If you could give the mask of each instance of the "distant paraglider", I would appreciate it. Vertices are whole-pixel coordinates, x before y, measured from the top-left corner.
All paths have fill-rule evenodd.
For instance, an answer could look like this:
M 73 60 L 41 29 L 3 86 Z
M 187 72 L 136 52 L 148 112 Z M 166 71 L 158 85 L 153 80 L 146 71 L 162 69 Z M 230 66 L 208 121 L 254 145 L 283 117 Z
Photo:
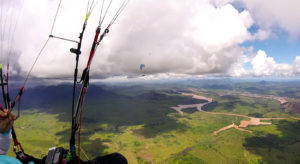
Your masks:
M 141 64 L 140 66 L 140 70 L 142 73 L 145 68 L 146 67 L 145 64 Z M 145 76 L 145 74 L 141 75 L 144 76 Z
M 145 64 L 141 64 L 140 67 L 140 69 L 142 72 L 145 67 Z

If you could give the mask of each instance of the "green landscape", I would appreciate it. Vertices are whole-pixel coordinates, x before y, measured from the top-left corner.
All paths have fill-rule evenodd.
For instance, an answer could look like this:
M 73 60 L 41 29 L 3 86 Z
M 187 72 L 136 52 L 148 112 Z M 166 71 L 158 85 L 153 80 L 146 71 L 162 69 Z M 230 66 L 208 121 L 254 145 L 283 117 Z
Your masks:
M 218 81 L 213 84 L 201 81 L 172 83 L 165 87 L 166 84 L 128 85 L 122 84 L 91 86 L 83 114 L 83 123 L 81 133 L 81 158 L 85 160 L 92 159 L 97 156 L 117 152 L 123 154 L 127 159 L 129 163 L 235 163 L 300 163 L 300 118 L 298 93 L 288 95 L 290 82 L 282 83 L 270 82 L 266 84 L 261 82 L 243 83 L 226 82 L 220 85 Z M 41 158 L 46 155 L 50 147 L 59 146 L 68 148 L 69 137 L 71 128 L 69 107 L 57 95 L 56 99 L 52 97 L 47 98 L 50 104 L 40 108 L 29 106 L 21 110 L 21 116 L 15 123 L 16 132 L 23 146 L 26 153 Z M 242 121 L 248 121 L 252 118 L 281 118 L 283 119 L 260 120 L 260 122 L 272 123 L 268 125 L 238 127 L 243 130 L 232 128 L 219 132 L 215 135 L 215 131 L 232 124 L 239 126 Z M 183 114 L 171 108 L 179 105 L 198 104 L 207 103 L 207 100 L 196 99 L 191 96 L 181 95 L 187 93 L 212 98 L 212 102 L 203 106 L 201 112 L 196 108 L 187 108 L 182 110 Z M 51 95 L 51 87 L 37 87 L 27 91 L 29 95 L 37 94 L 37 90 L 46 91 Z M 263 95 L 265 98 L 256 97 L 252 95 L 248 96 L 240 95 L 244 92 Z M 288 102 L 280 103 L 275 97 L 285 97 Z M 267 92 L 260 89 L 270 87 L 274 87 Z M 270 98 L 265 95 L 273 95 L 276 99 Z M 9 155 L 14 156 L 11 148 Z M 71 102 L 67 98 L 66 102 Z M 39 102 L 45 104 L 47 102 Z

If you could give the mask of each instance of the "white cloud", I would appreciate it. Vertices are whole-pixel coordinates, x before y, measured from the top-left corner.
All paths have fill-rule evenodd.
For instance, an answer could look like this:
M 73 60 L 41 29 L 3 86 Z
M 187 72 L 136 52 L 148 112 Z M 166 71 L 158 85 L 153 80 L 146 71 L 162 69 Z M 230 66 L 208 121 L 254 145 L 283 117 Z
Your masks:
M 298 0 L 262 0 L 243 0 L 244 3 L 246 8 L 251 14 L 254 18 L 257 24 L 262 28 L 266 28 L 268 29 L 273 27 L 278 28 L 282 28 L 289 32 L 291 37 L 294 38 L 298 37 L 300 34 L 300 9 L 299 11 L 300 1 Z
M 252 74 L 255 76 L 294 76 L 294 71 L 295 67 L 289 64 L 280 64 L 276 63 L 273 57 L 269 57 L 264 51 L 260 50 L 259 50 L 256 55 L 252 60 L 251 62 L 252 66 Z
M 236 0 L 210 0 L 211 3 L 217 7 L 221 7 L 229 3 L 231 3 L 235 1 Z
M 126 16 L 114 27 L 114 31 L 105 42 L 102 51 L 105 57 L 110 64 L 109 69 L 101 60 L 103 56 L 96 58 L 98 62 L 99 73 L 104 69 L 109 71 L 118 72 L 121 74 L 135 74 L 139 72 L 138 68 L 141 63 L 146 64 L 145 73 L 162 73 L 195 74 L 220 73 L 226 72 L 233 62 L 234 64 L 238 57 L 244 53 L 238 45 L 251 37 L 247 30 L 253 22 L 248 12 L 244 12 L 240 13 L 230 5 L 227 5 L 217 8 L 204 1 L 192 1 L 179 1 L 175 5 L 173 1 L 165 1 L 161 2 L 159 7 L 154 1 L 134 1 L 127 10 Z M 129 22 L 130 26 L 124 25 Z
M 270 35 L 271 37 L 271 32 L 272 34 L 271 30 L 267 29 L 266 30 L 260 29 L 255 33 L 253 35 L 253 40 L 264 40 L 268 38 L 269 38 Z
M 248 30 L 254 22 L 248 11 L 239 12 L 232 5 L 219 2 L 217 7 L 206 0 L 198 0 L 178 1 L 175 3 L 171 0 L 158 1 L 142 0 L 131 0 L 130 4 L 120 16 L 99 48 L 94 59 L 91 72 L 94 76 L 101 77 L 125 75 L 126 76 L 140 76 L 139 64 L 147 64 L 143 74 L 165 74 L 170 76 L 174 74 L 182 75 L 186 74 L 193 75 L 198 75 L 216 73 L 226 73 L 239 59 L 243 54 L 243 49 L 238 45 L 253 38 Z M 18 62 L 22 71 L 27 72 L 34 60 L 39 50 L 45 42 L 50 31 L 58 2 L 46 0 L 44 1 L 26 0 L 24 6 L 19 27 L 16 34 L 18 38 L 15 42 L 15 49 L 21 52 Z M 72 77 L 75 61 L 75 56 L 70 54 L 69 49 L 77 44 L 51 39 L 44 52 L 37 63 L 31 75 L 41 77 Z M 86 6 L 81 0 L 63 0 L 54 30 L 54 34 L 71 39 L 77 39 L 83 23 Z M 95 29 L 98 22 L 99 11 L 100 5 L 95 10 L 88 23 L 83 42 L 82 49 L 82 54 L 80 58 L 80 69 L 84 68 L 87 59 Z M 113 3 L 113 8 L 107 17 L 109 20 L 119 4 Z
M 294 61 L 295 67 L 295 71 L 298 75 L 300 72 L 300 56 L 297 56 Z
M 253 76 L 257 77 L 266 76 L 288 77 L 292 77 L 298 75 L 300 72 L 300 56 L 297 56 L 294 61 L 294 65 L 283 63 L 277 63 L 274 58 L 267 55 L 265 51 L 261 50 L 259 50 L 256 54 L 252 54 L 252 52 L 251 48 L 246 51 L 252 55 L 245 55 L 240 58 L 239 58 L 238 62 L 237 62 L 231 66 L 227 73 L 230 76 L 234 77 Z M 249 62 L 251 64 L 252 68 L 245 69 L 245 65 Z
M 194 30 L 192 32 L 191 36 L 193 36 L 195 41 L 205 48 L 206 51 L 211 52 L 220 51 L 220 50 L 243 42 L 251 38 L 250 32 L 249 34 L 248 29 L 254 23 L 249 13 L 246 11 L 239 13 L 232 5 L 228 4 L 219 8 L 216 8 L 210 5 L 206 4 L 207 5 L 199 5 L 198 11 L 195 16 L 191 21 Z
M 294 71 L 294 66 L 289 64 L 277 64 L 276 70 L 277 74 L 279 74 L 281 76 L 295 76 Z
M 245 64 L 249 62 L 250 60 L 249 56 L 244 55 L 242 56 L 241 56 L 237 62 L 231 65 L 230 69 L 228 70 L 227 75 L 234 77 L 238 77 L 247 76 L 249 75 L 249 71 L 245 69 Z
M 145 74 L 150 78 L 159 78 L 191 76 L 200 76 L 210 74 L 220 74 L 234 76 L 244 76 L 253 75 L 257 76 L 290 75 L 292 70 L 300 72 L 300 59 L 295 60 L 295 67 L 287 64 L 277 64 L 273 58 L 268 56 L 264 51 L 259 51 L 251 62 L 254 69 L 250 72 L 244 68 L 244 64 L 250 61 L 249 56 L 244 54 L 248 51 L 239 45 L 247 41 L 264 40 L 271 35 L 270 27 L 279 26 L 294 34 L 298 34 L 298 25 L 297 21 L 292 24 L 287 22 L 295 20 L 299 16 L 293 16 L 286 21 L 280 20 L 286 17 L 285 6 L 282 13 L 273 13 L 282 2 L 275 2 L 276 6 L 267 7 L 266 5 L 272 3 L 269 0 L 262 2 L 262 6 L 258 5 L 258 1 L 245 1 L 246 10 L 240 12 L 230 4 L 236 0 L 195 0 L 179 1 L 175 3 L 171 0 L 158 1 L 148 0 L 131 0 L 128 6 L 120 16 L 99 48 L 93 61 L 91 74 L 95 77 L 125 76 L 133 77 Z M 16 75 L 21 72 L 25 75 L 31 66 L 38 52 L 47 38 L 51 28 L 58 2 L 47 0 L 42 1 L 26 0 L 23 9 L 20 19 L 19 27 L 16 32 L 17 38 L 14 43 L 14 52 L 12 66 L 13 71 Z M 68 51 L 72 47 L 76 47 L 76 44 L 58 40 L 52 38 L 31 74 L 38 77 L 72 77 L 75 64 L 75 56 Z M 61 7 L 54 29 L 54 34 L 60 36 L 76 40 L 81 30 L 87 3 L 80 0 L 64 0 Z M 94 33 L 98 21 L 100 2 L 88 22 L 83 42 L 79 66 L 81 70 L 85 67 Z M 106 19 L 110 19 L 122 1 L 115 1 Z M 256 23 L 261 26 L 255 34 L 250 34 L 249 29 Z M 144 72 L 139 71 L 139 67 L 142 63 L 146 65 Z M 12 11 L 17 11 L 21 8 L 15 7 Z M 1 55 L 0 60 L 4 59 Z
M 260 50 L 259 50 L 256 56 L 255 56 L 251 62 L 253 71 L 253 74 L 256 76 L 268 75 L 267 76 L 273 75 L 276 67 L 276 63 L 273 57 L 268 57 L 266 53 L 264 51 Z
M 248 74 L 244 67 L 243 63 L 236 63 L 234 64 L 230 67 L 230 68 L 228 72 L 229 75 L 235 77 L 239 77 L 244 76 Z

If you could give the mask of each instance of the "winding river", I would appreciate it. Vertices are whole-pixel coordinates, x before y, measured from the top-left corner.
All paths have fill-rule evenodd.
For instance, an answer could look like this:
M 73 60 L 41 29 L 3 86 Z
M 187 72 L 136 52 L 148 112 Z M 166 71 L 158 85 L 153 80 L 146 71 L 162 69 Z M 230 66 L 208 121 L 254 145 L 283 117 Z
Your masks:
M 276 120 L 289 119 L 300 120 L 300 118 L 295 117 L 291 117 L 271 118 L 259 118 L 251 117 L 246 115 L 230 113 L 209 112 L 202 110 L 202 108 L 203 106 L 213 102 L 213 99 L 191 93 L 181 93 L 182 95 L 187 96 L 191 96 L 195 99 L 207 100 L 206 101 L 208 102 L 197 104 L 179 105 L 175 107 L 170 107 L 180 113 L 182 116 L 183 114 L 182 110 L 184 109 L 191 108 L 197 108 L 199 111 L 211 114 L 220 115 L 235 116 L 242 117 L 250 119 L 251 120 L 245 121 L 247 120 L 242 120 L 239 125 L 236 125 L 233 123 L 214 132 L 213 134 L 216 135 L 220 132 L 231 128 L 234 128 L 238 130 L 243 131 L 252 132 L 252 131 L 244 129 L 241 129 L 247 127 L 250 125 L 255 125 L 253 126 L 262 125 L 270 125 L 273 123 L 269 122 L 261 122 L 261 120 Z

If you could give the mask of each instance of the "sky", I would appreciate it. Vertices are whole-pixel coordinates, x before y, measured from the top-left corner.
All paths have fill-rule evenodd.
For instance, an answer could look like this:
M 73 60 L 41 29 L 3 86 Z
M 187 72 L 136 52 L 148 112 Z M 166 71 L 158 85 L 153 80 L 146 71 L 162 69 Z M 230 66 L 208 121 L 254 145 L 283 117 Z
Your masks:
M 276 77 L 283 78 L 300 77 L 300 19 L 299 0 L 284 1 L 280 0 L 186 0 L 182 1 L 176 0 L 131 0 L 127 6 L 110 29 L 110 31 L 98 48 L 93 61 L 90 72 L 92 77 L 102 79 L 127 79 L 134 78 L 151 79 L 221 77 Z M 1 0 L 0 32 L 1 47 L 0 62 L 4 65 L 10 62 L 10 74 L 14 76 L 26 76 L 42 47 L 48 39 L 58 5 L 60 0 Z M 77 47 L 76 43 L 69 42 L 51 38 L 45 48 L 33 69 L 31 76 L 42 78 L 67 78 L 73 76 L 75 64 L 75 55 L 70 53 L 68 49 Z M 52 34 L 61 37 L 77 40 L 82 28 L 85 17 L 88 0 L 62 0 Z M 88 21 L 82 44 L 82 54 L 80 55 L 79 72 L 83 70 L 86 65 L 93 39 L 100 15 L 102 0 L 95 0 L 95 6 Z M 104 30 L 124 0 L 113 0 L 103 23 Z M 104 10 L 108 5 L 110 0 L 104 0 Z M 140 70 L 141 63 L 145 65 L 144 69 Z

